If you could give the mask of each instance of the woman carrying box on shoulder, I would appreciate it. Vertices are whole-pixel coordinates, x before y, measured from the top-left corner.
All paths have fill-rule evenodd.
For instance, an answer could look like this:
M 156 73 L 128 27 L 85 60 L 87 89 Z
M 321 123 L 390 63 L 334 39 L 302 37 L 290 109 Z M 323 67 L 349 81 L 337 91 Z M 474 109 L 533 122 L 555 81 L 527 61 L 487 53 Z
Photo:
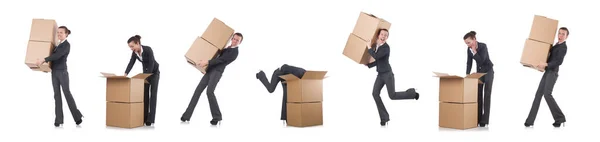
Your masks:
M 395 85 L 395 80 L 393 72 L 390 64 L 389 63 L 390 52 L 390 48 L 386 41 L 388 37 L 389 33 L 387 29 L 379 29 L 377 33 L 378 33 L 378 37 L 376 43 L 368 46 L 368 53 L 376 60 L 373 62 L 365 65 L 370 68 L 377 66 L 377 70 L 378 74 L 374 84 L 373 90 L 372 94 L 376 104 L 379 114 L 381 120 L 379 125 L 385 126 L 389 120 L 389 115 L 384 105 L 380 96 L 380 92 L 384 85 L 387 87 L 387 91 L 390 99 L 395 100 L 413 99 L 418 100 L 419 98 L 419 93 L 416 92 L 414 88 L 410 88 L 403 92 L 396 92 Z

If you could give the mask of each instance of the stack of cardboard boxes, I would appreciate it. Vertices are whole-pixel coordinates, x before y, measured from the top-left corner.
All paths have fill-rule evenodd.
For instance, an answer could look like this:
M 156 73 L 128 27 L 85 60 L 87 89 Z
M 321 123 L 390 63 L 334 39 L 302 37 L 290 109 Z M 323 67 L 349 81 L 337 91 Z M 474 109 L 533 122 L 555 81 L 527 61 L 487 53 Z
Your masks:
M 306 71 L 301 79 L 292 74 L 283 75 L 279 77 L 287 81 L 287 123 L 289 126 L 302 127 L 323 125 L 323 112 L 322 108 L 323 94 L 323 80 L 327 72 L 325 71 Z
M 57 25 L 55 20 L 47 19 L 33 19 L 32 22 L 29 41 L 27 47 L 25 63 L 30 69 L 36 71 L 51 72 L 50 65 L 51 64 L 45 63 L 39 66 L 36 64 L 38 59 L 43 60 L 51 54 L 54 49 L 54 45 L 56 44 L 58 40 L 56 35 Z
M 234 30 L 223 22 L 216 18 L 214 18 L 205 31 L 201 36 L 196 38 L 196 39 L 185 55 L 187 62 L 189 63 L 202 72 L 203 74 L 206 73 L 206 66 L 202 67 L 195 66 L 202 60 L 209 60 L 213 58 L 217 55 L 218 51 L 224 48 L 227 44 L 229 40 L 234 33 Z
M 390 29 L 391 24 L 383 19 L 375 17 L 374 15 L 362 12 L 361 12 L 359 16 L 356 24 L 353 31 L 349 36 L 343 52 L 343 56 L 344 55 L 356 62 L 360 64 L 365 64 L 370 63 L 376 61 L 373 57 L 369 55 L 367 46 L 371 45 L 377 41 L 378 33 L 377 33 L 379 29 Z
M 486 74 L 482 73 L 474 73 L 463 77 L 441 73 L 434 72 L 435 76 L 440 78 L 439 85 L 439 126 L 444 128 L 465 129 L 473 128 L 477 127 L 477 107 L 478 83 L 480 83 L 479 78 Z
M 107 77 L 106 90 L 106 125 L 109 126 L 125 128 L 134 128 L 138 127 L 143 126 L 144 112 L 144 83 L 146 83 L 145 79 L 152 74 L 145 74 L 141 73 L 134 76 L 130 78 L 126 76 L 119 76 L 114 74 L 108 73 L 101 73 L 105 79 Z
M 522 54 L 521 61 L 520 61 L 523 66 L 532 68 L 536 69 L 540 71 L 544 71 L 544 69 L 538 69 L 534 67 L 540 63 L 544 63 L 547 61 L 549 50 L 554 42 L 554 41 L 558 27 L 558 20 L 551 19 L 543 16 L 535 15 L 534 17 L 532 26 L 529 37 L 526 41 Z

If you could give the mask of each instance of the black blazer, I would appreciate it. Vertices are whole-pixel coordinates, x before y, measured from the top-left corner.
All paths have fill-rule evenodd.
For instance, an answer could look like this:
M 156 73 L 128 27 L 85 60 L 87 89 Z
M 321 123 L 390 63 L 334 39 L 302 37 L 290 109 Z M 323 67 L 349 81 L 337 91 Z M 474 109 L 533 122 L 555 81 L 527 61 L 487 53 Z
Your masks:
M 298 67 L 293 66 L 286 64 L 285 64 L 280 67 L 280 71 L 285 75 L 286 74 L 292 74 L 299 78 L 302 78 L 304 74 L 306 71 L 305 69 Z
M 128 65 L 125 72 L 127 75 L 130 72 L 134 64 L 136 59 L 141 62 L 142 62 L 143 66 L 143 73 L 151 73 L 155 74 L 159 73 L 159 65 L 155 59 L 155 57 L 152 49 L 148 46 L 143 46 L 142 44 L 142 59 L 139 59 L 136 53 L 134 52 L 133 51 Z
M 376 60 L 372 63 L 367 64 L 368 67 L 371 68 L 375 66 L 377 66 L 377 71 L 378 73 L 382 73 L 391 72 L 392 70 L 390 63 L 389 65 L 390 48 L 386 41 L 386 43 L 385 43 L 375 51 L 376 47 L 376 43 L 371 46 L 372 48 L 368 50 L 369 54 Z
M 467 56 L 468 54 L 467 63 L 467 67 L 466 74 L 470 74 L 472 66 L 472 62 L 473 58 L 475 60 L 477 65 L 477 70 L 476 68 L 477 73 L 486 73 L 489 71 L 493 71 L 493 64 L 489 57 L 487 45 L 484 43 L 478 42 L 477 53 L 474 55 L 471 53 L 470 48 L 467 48 Z
M 216 71 L 223 73 L 227 65 L 228 65 L 237 59 L 238 53 L 238 47 L 234 48 L 226 48 L 220 51 L 220 53 L 208 62 L 207 72 Z
M 57 46 L 54 49 L 50 56 L 46 57 L 44 60 L 44 62 L 52 62 L 51 67 L 49 67 L 53 70 L 66 70 L 67 68 L 67 63 L 66 65 L 68 54 L 69 56 L 70 50 L 70 45 L 68 41 L 66 40 L 62 43 L 61 43 Z
M 559 67 L 563 62 L 563 60 L 567 52 L 567 48 L 566 41 L 560 44 L 557 44 L 552 47 L 551 47 L 547 61 L 548 66 L 544 69 L 547 71 L 549 70 L 557 72 L 559 71 Z

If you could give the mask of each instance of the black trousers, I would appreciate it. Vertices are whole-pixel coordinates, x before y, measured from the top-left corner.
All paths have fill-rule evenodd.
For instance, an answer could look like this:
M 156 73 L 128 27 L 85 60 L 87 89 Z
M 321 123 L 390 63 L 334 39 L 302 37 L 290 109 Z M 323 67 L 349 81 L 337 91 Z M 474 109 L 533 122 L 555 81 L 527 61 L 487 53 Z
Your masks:
M 62 107 L 61 88 L 61 86 L 70 111 L 72 115 L 75 122 L 81 120 L 82 115 L 80 111 L 79 111 L 77 107 L 74 99 L 70 91 L 69 84 L 69 78 L 68 71 L 66 70 L 53 70 L 51 73 L 52 79 L 52 83 L 54 92 L 55 108 L 55 123 L 62 124 L 64 123 L 64 119 Z
M 207 94 L 206 92 L 209 103 L 210 109 L 212 116 L 213 120 L 222 120 L 222 115 L 219 108 L 214 92 L 219 81 L 222 75 L 222 72 L 216 71 L 209 71 L 208 73 L 203 76 L 194 93 L 190 102 L 186 110 L 182 116 L 183 119 L 185 119 L 189 120 L 191 117 L 200 97 L 202 92 L 204 91 L 204 89 L 208 87 Z
M 478 123 L 485 124 L 489 124 L 490 111 L 491 101 L 491 95 L 494 77 L 494 71 L 490 70 L 482 77 L 479 79 L 484 83 L 482 84 L 478 84 Z
M 375 81 L 372 94 L 376 104 L 379 114 L 381 121 L 385 121 L 389 120 L 389 115 L 384 105 L 380 96 L 380 93 L 384 85 L 387 86 L 387 91 L 390 99 L 395 100 L 411 99 L 415 99 L 416 96 L 416 92 L 396 92 L 395 87 L 395 83 L 394 74 L 391 72 L 387 72 L 385 73 L 379 73 Z
M 283 80 L 278 76 L 284 75 L 284 71 L 283 73 L 280 69 L 278 69 L 274 71 L 271 78 L 271 81 L 269 82 L 264 73 L 265 72 L 261 72 L 258 76 L 258 79 L 261 81 L 268 91 L 268 92 L 273 93 L 276 88 L 278 83 Z M 283 88 L 283 97 L 282 104 L 281 115 L 280 120 L 287 120 L 287 110 L 286 112 L 287 106 L 287 83 L 283 82 L 281 84 Z
M 157 92 L 159 81 L 160 75 L 161 74 L 157 72 L 147 78 L 147 81 L 150 83 L 144 85 L 144 112 L 144 121 L 148 123 L 154 123 L 155 121 L 156 110 L 157 100 Z
M 553 88 L 557 80 L 558 76 L 558 72 L 547 70 L 543 75 L 542 79 L 541 80 L 537 91 L 528 117 L 525 123 L 530 124 L 534 124 L 536 117 L 541 101 L 542 96 L 544 97 L 550 110 L 555 122 L 566 122 L 566 119 L 563 113 L 556 102 L 552 95 Z

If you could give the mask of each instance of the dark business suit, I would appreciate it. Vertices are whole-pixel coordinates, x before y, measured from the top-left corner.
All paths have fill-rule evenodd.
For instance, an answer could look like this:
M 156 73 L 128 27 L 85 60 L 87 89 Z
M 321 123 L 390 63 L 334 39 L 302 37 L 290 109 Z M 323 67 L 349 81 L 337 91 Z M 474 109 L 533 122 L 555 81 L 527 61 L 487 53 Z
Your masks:
M 558 76 L 559 67 L 562 63 L 567 51 L 566 41 L 562 43 L 554 45 L 550 50 L 550 53 L 548 57 L 547 62 L 548 66 L 545 68 L 545 72 L 541 80 L 537 91 L 529 114 L 526 120 L 525 124 L 533 124 L 536 118 L 539 107 L 541 100 L 541 98 L 543 95 L 549 107 L 555 122 L 566 122 L 566 118 L 556 102 L 552 95 L 553 88 L 557 80 Z
M 149 123 L 154 123 L 155 119 L 157 100 L 157 92 L 159 80 L 160 76 L 159 65 L 156 60 L 152 49 L 148 46 L 142 46 L 142 56 L 141 54 L 142 59 L 140 59 L 134 51 L 132 54 L 130 60 L 125 72 L 128 75 L 136 61 L 137 60 L 142 62 L 143 68 L 143 73 L 152 73 L 152 75 L 145 79 L 150 83 L 148 84 L 144 84 L 144 122 Z
M 65 40 L 65 41 L 59 44 L 54 50 L 51 55 L 45 58 L 43 62 L 52 62 L 51 68 L 52 70 L 51 72 L 55 103 L 55 124 L 63 124 L 63 118 L 64 120 L 63 114 L 62 107 L 61 90 L 61 86 L 70 111 L 75 121 L 76 122 L 81 121 L 82 115 L 78 109 L 76 105 L 75 101 L 70 91 L 69 78 L 67 67 L 67 58 L 70 52 L 70 46 L 69 42 Z
M 470 74 L 472 66 L 472 61 L 475 60 L 477 65 L 477 70 L 476 68 L 477 73 L 487 73 L 482 77 L 478 79 L 484 84 L 478 84 L 478 124 L 489 124 L 490 109 L 491 95 L 494 77 L 493 63 L 490 59 L 487 46 L 485 43 L 477 42 L 478 46 L 476 50 L 476 54 L 472 53 L 470 48 L 467 48 L 467 67 L 466 74 Z
M 391 66 L 389 63 L 390 51 L 389 44 L 385 43 L 377 49 L 375 43 L 368 51 L 371 56 L 376 60 L 372 63 L 366 64 L 370 68 L 377 66 L 377 70 L 378 74 L 374 84 L 373 90 L 372 94 L 377 106 L 380 117 L 381 120 L 387 122 L 389 119 L 389 115 L 380 97 L 380 92 L 384 85 L 387 87 L 387 91 L 390 99 L 394 100 L 411 99 L 416 99 L 416 93 L 413 89 L 409 89 L 405 92 L 396 92 L 395 87 L 395 81 Z
M 202 92 L 208 87 L 207 96 L 213 120 L 218 121 L 222 120 L 222 115 L 219 108 L 214 92 L 219 81 L 227 65 L 235 61 L 238 55 L 238 47 L 234 48 L 226 48 L 218 52 L 221 52 L 213 59 L 209 60 L 206 74 L 202 78 L 196 89 L 190 102 L 186 110 L 182 116 L 181 120 L 189 120 L 191 117 Z
M 279 76 L 288 74 L 292 74 L 298 78 L 302 78 L 306 70 L 302 68 L 288 65 L 284 64 L 279 68 L 274 71 L 272 75 L 271 82 L 268 81 L 264 72 L 260 71 L 257 77 L 261 81 L 268 91 L 269 93 L 273 93 L 276 88 L 277 85 L 280 81 L 286 81 L 282 79 Z M 283 82 L 282 82 L 283 92 L 282 108 L 281 112 L 281 116 L 280 120 L 287 120 L 287 110 L 286 112 L 287 106 L 287 83 Z

